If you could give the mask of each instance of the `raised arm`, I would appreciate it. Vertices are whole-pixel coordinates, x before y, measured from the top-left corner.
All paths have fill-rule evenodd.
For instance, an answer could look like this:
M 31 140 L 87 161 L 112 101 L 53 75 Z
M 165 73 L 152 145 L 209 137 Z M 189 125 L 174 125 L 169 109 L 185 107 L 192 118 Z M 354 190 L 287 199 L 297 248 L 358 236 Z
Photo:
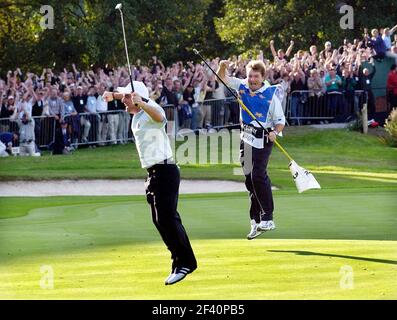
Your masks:
M 221 60 L 219 64 L 219 67 L 216 73 L 220 78 L 221 79 L 227 84 L 230 82 L 230 78 L 229 77 L 226 73 L 227 69 L 229 66 L 229 61 L 225 60 Z
M 136 93 L 135 92 L 131 94 L 131 99 L 130 99 L 126 101 L 126 99 L 122 100 L 125 105 L 127 105 L 127 112 L 130 112 L 130 103 L 133 104 L 138 105 L 139 108 L 145 112 L 156 122 L 163 122 L 165 119 L 164 115 L 160 112 L 159 108 L 151 105 L 149 99 L 148 103 L 144 102 L 140 96 Z
M 32 96 L 32 104 L 35 104 L 38 100 L 38 98 L 35 91 L 34 90 L 33 86 L 31 86 L 30 85 L 29 90 Z
M 189 73 L 189 75 L 183 86 L 183 90 L 187 90 L 186 89 L 191 82 L 192 80 L 193 74 L 191 73 Z
M 397 29 L 397 25 L 394 26 L 394 27 L 390 29 L 390 34 L 393 34 Z
M 13 113 L 10 117 L 10 120 L 13 121 L 17 120 L 18 116 L 18 108 L 15 104 Z
M 77 77 L 77 76 L 79 73 L 77 69 L 75 64 L 73 63 L 72 65 L 73 71 L 75 75 L 76 79 Z
M 290 42 L 290 46 L 288 48 L 286 52 L 286 56 L 289 57 L 292 51 L 294 45 L 294 41 L 292 39 Z
M 277 53 L 274 47 L 274 40 L 271 40 L 270 43 L 270 47 L 273 57 L 276 58 L 278 57 Z

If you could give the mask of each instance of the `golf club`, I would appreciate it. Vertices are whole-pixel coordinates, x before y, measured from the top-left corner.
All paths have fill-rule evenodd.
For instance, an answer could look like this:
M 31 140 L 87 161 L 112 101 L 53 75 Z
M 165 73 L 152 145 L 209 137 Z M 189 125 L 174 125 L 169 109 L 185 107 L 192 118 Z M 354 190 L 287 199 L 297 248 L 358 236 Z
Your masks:
M 299 166 L 287 152 L 280 144 L 276 139 L 274 143 L 290 161 L 289 166 L 290 171 L 292 175 L 299 193 L 311 189 L 317 189 L 321 188 L 320 186 L 312 174 L 307 170 Z M 228 90 L 236 99 L 240 105 L 250 116 L 263 130 L 269 134 L 269 132 L 260 122 L 251 111 L 247 108 L 243 102 L 235 92 L 223 81 L 211 67 L 197 49 L 193 49 L 193 52 L 199 56 L 205 64 L 217 78 Z
M 134 89 L 133 80 L 131 67 L 129 57 L 127 44 L 125 30 L 123 15 L 122 7 L 122 3 L 118 3 L 115 8 L 115 9 L 120 11 L 122 27 L 124 42 L 125 51 L 126 55 L 127 62 L 129 74 L 131 84 L 132 92 L 134 92 Z M 145 98 L 141 97 L 144 102 L 148 102 L 149 100 Z

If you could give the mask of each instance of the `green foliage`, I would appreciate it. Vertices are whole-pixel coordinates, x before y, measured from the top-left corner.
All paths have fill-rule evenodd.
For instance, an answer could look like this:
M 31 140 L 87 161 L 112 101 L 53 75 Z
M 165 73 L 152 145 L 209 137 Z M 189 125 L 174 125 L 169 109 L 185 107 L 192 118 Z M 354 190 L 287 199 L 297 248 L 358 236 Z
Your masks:
M 385 128 L 386 132 L 390 135 L 386 139 L 389 145 L 397 147 L 397 108 L 394 108 L 391 112 L 385 124 Z
M 239 53 L 255 56 L 261 48 L 269 56 L 269 41 L 274 38 L 276 48 L 286 48 L 292 38 L 295 42 L 295 49 L 307 49 L 310 44 L 317 44 L 321 48 L 325 40 L 330 40 L 336 45 L 342 43 L 344 38 L 360 38 L 364 27 L 370 28 L 390 27 L 396 24 L 396 17 L 390 12 L 397 12 L 397 2 L 385 0 L 374 1 L 354 0 L 344 2 L 354 7 L 354 30 L 342 30 L 339 25 L 342 16 L 339 12 L 339 0 L 323 1 L 301 0 L 260 0 L 256 1 L 236 0 L 192 0 L 188 1 L 178 0 L 173 1 L 163 0 L 127 0 L 122 2 L 131 61 L 139 59 L 146 64 L 152 55 L 156 55 L 167 64 L 180 60 L 196 60 L 191 48 L 197 47 L 207 56 L 228 56 Z M 14 69 L 18 66 L 29 70 L 40 72 L 43 67 L 51 67 L 55 64 L 58 70 L 68 67 L 74 62 L 79 67 L 88 67 L 93 64 L 103 65 L 107 63 L 114 65 L 121 65 L 125 63 L 120 16 L 114 5 L 120 0 L 103 1 L 93 0 L 45 1 L 54 8 L 55 26 L 54 30 L 42 30 L 38 24 L 42 17 L 39 11 L 43 3 L 38 0 L 3 0 L 0 4 L 0 74 L 4 75 L 9 69 Z
M 282 47 L 286 49 L 291 39 L 295 41 L 295 49 L 308 49 L 309 45 L 316 44 L 322 47 L 326 40 L 332 41 L 335 45 L 343 43 L 343 39 L 361 38 L 363 27 L 369 28 L 393 27 L 396 23 L 396 19 L 389 13 L 397 11 L 397 3 L 385 0 L 375 1 L 343 1 L 354 8 L 354 30 L 342 30 L 339 24 L 343 14 L 339 13 L 340 0 L 323 1 L 301 0 L 282 0 L 278 1 L 264 0 L 252 1 L 238 0 L 226 0 L 225 7 L 225 16 L 216 19 L 215 24 L 221 39 L 233 45 L 233 47 L 241 52 L 251 49 L 263 49 L 270 55 L 269 43 L 274 38 L 276 47 Z
M 114 65 L 124 65 L 125 61 L 120 14 L 115 8 L 118 1 L 75 0 L 64 2 L 49 0 L 45 3 L 54 7 L 54 29 L 42 30 L 39 24 L 41 18 L 40 9 L 42 2 L 37 0 L 30 1 L 22 0 L 16 5 L 9 1 L 0 4 L 0 74 L 4 75 L 9 70 L 18 67 L 38 72 L 44 67 L 54 67 L 58 71 L 74 63 L 81 67 L 109 64 Z M 123 1 L 123 10 L 129 51 L 132 62 L 139 58 L 145 63 L 155 54 L 167 63 L 194 58 L 192 51 L 193 47 L 201 48 L 205 53 L 209 52 L 213 53 L 224 50 L 213 24 L 213 17 L 220 14 L 223 1 L 213 2 L 209 0 L 192 0 L 188 2 L 181 0 L 172 1 L 160 0 L 156 1 L 136 0 L 134 1 Z
M 0 299 L 191 299 L 375 299 L 396 299 L 397 293 L 395 284 L 397 224 L 395 213 L 395 189 L 387 190 L 379 188 L 349 189 L 331 191 L 319 190 L 303 194 L 278 191 L 274 193 L 276 209 L 275 214 L 277 229 L 251 241 L 244 239 L 249 229 L 248 198 L 246 193 L 238 193 L 203 195 L 181 195 L 178 208 L 198 261 L 199 268 L 178 285 L 171 287 L 163 285 L 171 263 L 170 256 L 151 220 L 149 207 L 144 196 L 84 197 L 0 198 Z M 354 270 L 355 290 L 341 290 L 339 269 L 346 264 Z M 39 286 L 40 268 L 43 264 L 54 269 L 54 290 L 44 290 Z M 136 317 L 143 320 L 150 317 Z

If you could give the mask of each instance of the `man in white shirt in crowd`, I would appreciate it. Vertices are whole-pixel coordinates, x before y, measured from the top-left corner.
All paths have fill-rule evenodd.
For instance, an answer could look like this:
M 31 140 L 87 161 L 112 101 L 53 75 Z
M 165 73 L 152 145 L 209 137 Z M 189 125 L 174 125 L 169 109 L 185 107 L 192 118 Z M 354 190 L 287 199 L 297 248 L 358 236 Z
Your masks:
M 395 59 L 395 63 L 397 64 L 397 54 L 392 51 L 392 44 L 391 37 L 393 34 L 397 29 L 397 25 L 396 25 L 392 28 L 385 28 L 383 31 L 383 33 L 382 38 L 385 44 L 386 48 L 386 56 L 391 58 Z
M 105 101 L 102 95 L 105 91 L 103 85 L 100 85 L 98 91 L 98 96 L 96 102 L 96 112 L 97 112 L 99 116 L 99 120 L 97 134 L 97 138 L 99 142 L 99 145 L 104 145 L 104 143 L 107 139 L 108 127 L 108 122 L 107 115 L 108 105 L 107 101 Z
M 19 153 L 22 156 L 33 156 L 37 157 L 40 156 L 40 152 L 36 152 L 35 138 L 35 134 L 34 130 L 35 126 L 35 122 L 34 121 L 29 114 L 29 111 L 22 110 L 22 115 L 21 119 L 18 115 L 17 109 L 16 107 L 13 114 L 10 118 L 11 121 L 16 121 L 18 125 L 19 129 L 19 136 L 20 140 Z
M 223 126 L 223 125 L 227 124 L 230 114 L 229 105 L 225 104 L 226 95 L 225 94 L 225 86 L 217 81 L 216 82 L 215 90 L 213 93 L 213 98 L 217 100 L 213 105 L 216 109 L 216 117 L 218 117 L 212 121 L 214 121 L 214 125 L 219 125 Z
M 93 142 L 97 140 L 97 132 L 98 128 L 99 120 L 97 113 L 97 97 L 95 96 L 96 92 L 96 90 L 94 86 L 93 86 L 89 89 L 88 94 L 86 108 L 89 114 L 87 117 L 88 118 L 92 128 L 91 135 L 93 137 L 90 137 Z

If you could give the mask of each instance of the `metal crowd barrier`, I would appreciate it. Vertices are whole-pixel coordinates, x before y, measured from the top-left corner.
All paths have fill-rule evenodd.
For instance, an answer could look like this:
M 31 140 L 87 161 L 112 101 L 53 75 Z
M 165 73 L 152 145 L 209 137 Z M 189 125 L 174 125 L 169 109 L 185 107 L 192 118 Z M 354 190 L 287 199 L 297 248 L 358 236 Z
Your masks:
M 67 125 L 68 138 L 72 146 L 87 145 L 91 145 L 96 144 L 100 145 L 121 143 L 124 144 L 134 139 L 131 129 L 131 123 L 132 115 L 122 110 L 116 110 L 97 113 L 83 113 L 76 115 L 65 115 L 64 120 Z M 36 116 L 31 118 L 35 121 L 35 139 L 36 145 L 40 148 L 48 148 L 55 142 L 57 129 L 61 127 L 59 121 L 52 116 Z M 176 109 L 173 105 L 168 105 L 163 107 L 165 111 L 168 121 L 166 128 L 168 135 L 175 135 L 178 128 L 178 116 Z M 16 121 L 3 117 L 0 121 L 0 132 L 19 132 L 19 127 Z
M 47 148 L 53 142 L 55 138 L 55 134 L 56 122 L 54 116 L 35 116 L 31 118 L 35 121 L 35 141 L 37 146 L 41 148 Z M 0 121 L 0 132 L 19 132 L 19 127 L 17 121 L 6 118 L 2 118 Z
M 326 120 L 337 119 L 344 121 L 359 112 L 364 104 L 368 99 L 368 93 L 362 90 L 357 90 L 353 92 L 332 92 L 317 97 L 314 92 L 307 90 L 293 92 L 287 96 L 286 117 L 290 123 L 300 124 L 305 120 Z M 192 107 L 168 105 L 163 106 L 167 119 L 166 132 L 171 137 L 176 137 L 179 130 L 184 129 L 197 130 L 203 128 L 210 128 L 219 129 L 240 125 L 240 108 L 238 102 L 232 97 L 221 99 L 215 99 L 207 100 Z M 131 121 L 133 116 L 122 110 L 116 110 L 92 114 L 84 113 L 75 116 L 67 115 L 64 119 L 67 124 L 71 144 L 76 146 L 96 144 L 100 145 L 122 143 L 134 140 L 131 128 Z M 59 122 L 50 116 L 33 117 L 35 125 L 36 144 L 41 148 L 48 148 L 55 140 L 57 128 L 61 128 Z M 7 132 L 19 131 L 18 124 L 8 119 L 0 119 L 0 132 Z
M 239 109 L 239 105 L 237 101 L 233 98 L 226 98 L 221 100 L 213 99 L 204 101 L 202 105 L 207 105 L 211 107 L 211 121 L 210 126 L 216 129 L 221 128 L 232 126 L 239 124 L 240 113 Z
M 63 118 L 68 125 L 69 135 L 72 145 L 78 146 L 81 145 L 91 145 L 96 144 L 100 145 L 111 144 L 115 144 L 119 143 L 124 144 L 133 139 L 130 127 L 131 121 L 131 115 L 123 110 L 115 110 L 111 111 L 107 111 L 95 113 L 81 113 L 74 116 L 68 115 Z
M 302 124 L 302 120 L 336 120 L 342 122 L 346 121 L 357 114 L 367 100 L 368 93 L 362 90 L 357 90 L 349 92 L 341 92 L 337 91 L 318 94 L 309 90 L 300 90 L 298 91 L 294 91 L 287 96 L 287 100 L 286 117 L 291 124 Z
M 239 125 L 239 106 L 237 101 L 233 98 L 226 98 L 224 99 L 216 99 L 204 100 L 203 102 L 197 103 L 192 106 L 186 105 L 181 105 L 177 107 L 177 113 L 178 121 L 176 121 L 176 127 L 178 132 L 181 129 L 187 129 L 196 130 L 210 128 L 219 129 Z M 167 118 L 169 122 L 171 118 Z

